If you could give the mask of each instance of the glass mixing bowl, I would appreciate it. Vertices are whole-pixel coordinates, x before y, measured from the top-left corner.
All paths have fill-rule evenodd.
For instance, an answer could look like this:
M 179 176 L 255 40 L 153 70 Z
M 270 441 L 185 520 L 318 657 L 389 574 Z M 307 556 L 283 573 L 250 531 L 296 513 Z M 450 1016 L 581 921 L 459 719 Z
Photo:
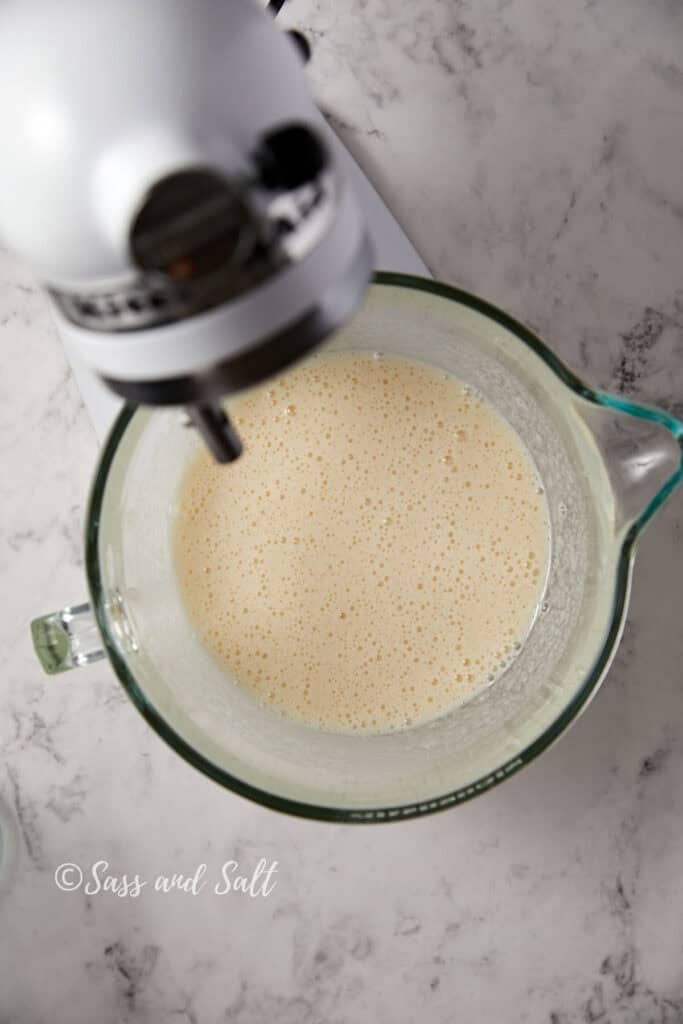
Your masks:
M 402 275 L 381 274 L 370 289 L 360 313 L 328 344 L 331 350 L 367 350 L 413 358 L 446 371 L 476 389 L 514 428 L 534 459 L 546 493 L 551 525 L 551 551 L 547 587 L 534 626 L 515 660 L 494 683 L 438 720 L 384 735 L 337 734 L 309 728 L 263 706 L 230 681 L 198 641 L 181 601 L 172 563 L 172 535 L 181 477 L 201 441 L 183 425 L 179 411 L 123 410 L 101 455 L 87 515 L 86 562 L 91 602 L 36 620 L 32 625 L 35 645 L 45 669 L 55 672 L 107 656 L 126 691 L 148 722 L 181 756 L 222 785 L 272 808 L 313 818 L 353 822 L 373 822 L 412 817 L 458 804 L 504 780 L 555 741 L 593 697 L 616 651 L 625 618 L 636 539 L 647 522 L 683 477 L 683 424 L 667 414 L 594 391 L 578 380 L 538 338 L 501 311 L 452 287 Z

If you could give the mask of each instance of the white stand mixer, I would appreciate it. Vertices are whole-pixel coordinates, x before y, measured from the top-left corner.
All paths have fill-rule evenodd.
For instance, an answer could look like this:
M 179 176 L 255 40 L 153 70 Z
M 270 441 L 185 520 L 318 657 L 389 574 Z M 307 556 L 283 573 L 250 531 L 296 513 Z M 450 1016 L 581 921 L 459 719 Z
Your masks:
M 34 270 L 48 292 L 59 331 L 98 433 L 105 432 L 119 404 L 115 396 L 136 404 L 183 405 L 218 460 L 230 461 L 242 447 L 222 408 L 221 397 L 269 377 L 315 347 L 353 313 L 364 294 L 374 266 L 417 273 L 427 270 L 358 167 L 324 122 L 307 89 L 299 48 L 250 0 L 97 0 L 7 0 L 0 11 L 0 127 L 7 144 L 0 167 L 0 238 Z

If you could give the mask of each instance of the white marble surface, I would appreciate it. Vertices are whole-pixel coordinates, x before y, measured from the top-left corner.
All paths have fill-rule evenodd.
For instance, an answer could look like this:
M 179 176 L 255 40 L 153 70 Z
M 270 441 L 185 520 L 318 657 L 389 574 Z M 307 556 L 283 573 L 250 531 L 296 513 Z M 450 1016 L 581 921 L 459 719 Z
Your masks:
M 5 1024 L 61 1024 L 176 1021 L 245 1024 L 334 1024 L 475 1021 L 630 1024 L 681 1024 L 683 1008 L 683 495 L 675 495 L 641 542 L 628 628 L 618 658 L 597 700 L 561 743 L 511 781 L 464 807 L 416 822 L 374 828 L 330 826 L 285 818 L 229 795 L 169 752 L 129 704 L 106 664 L 51 680 L 41 675 L 30 649 L 28 620 L 84 595 L 81 536 L 85 497 L 96 456 L 95 441 L 40 298 L 25 272 L 0 254 L 0 557 L 2 588 L 0 719 L 0 793 L 18 821 L 19 857 L 13 884 L 0 895 L 0 1021 Z M 567 6 L 539 0 L 421 0 L 405 5 L 382 0 L 295 0 L 283 20 L 307 30 L 315 48 L 311 74 L 322 101 L 437 276 L 480 292 L 533 324 L 588 381 L 683 412 L 683 8 L 674 0 L 607 0 Z M 212 881 L 229 858 L 249 872 L 260 858 L 278 861 L 277 885 L 268 898 L 154 893 L 149 885 L 137 899 L 57 890 L 52 877 L 59 863 L 109 861 L 114 874 L 191 872 L 204 861 Z

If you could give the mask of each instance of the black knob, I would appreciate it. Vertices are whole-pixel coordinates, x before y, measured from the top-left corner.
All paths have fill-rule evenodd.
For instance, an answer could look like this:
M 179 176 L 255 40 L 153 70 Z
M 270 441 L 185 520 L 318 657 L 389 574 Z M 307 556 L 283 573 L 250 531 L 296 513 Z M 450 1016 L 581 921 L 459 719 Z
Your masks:
M 268 189 L 275 190 L 280 189 L 291 190 L 313 181 L 321 174 L 328 162 L 327 151 L 322 141 L 314 130 L 303 124 L 290 124 L 274 131 L 265 136 L 255 155 L 255 159 L 260 172 L 261 181 Z
M 311 47 L 307 38 L 299 30 L 289 30 L 287 35 L 294 45 L 303 63 L 307 64 L 311 56 Z

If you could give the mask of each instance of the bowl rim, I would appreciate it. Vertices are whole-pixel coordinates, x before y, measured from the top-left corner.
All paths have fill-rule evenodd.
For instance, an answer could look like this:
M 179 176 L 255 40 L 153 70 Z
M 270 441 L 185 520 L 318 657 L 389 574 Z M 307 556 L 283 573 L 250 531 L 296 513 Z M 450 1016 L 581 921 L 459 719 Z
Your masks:
M 237 794 L 269 808 L 303 818 L 341 823 L 377 823 L 415 818 L 463 803 L 492 788 L 530 763 L 559 738 L 585 708 L 596 693 L 610 665 L 622 634 L 630 590 L 635 542 L 643 526 L 683 476 L 683 466 L 624 534 L 618 560 L 610 625 L 600 653 L 579 688 L 557 718 L 520 752 L 485 775 L 461 787 L 422 801 L 376 808 L 343 808 L 307 802 L 275 794 L 246 782 L 222 768 L 194 748 L 173 729 L 147 698 L 119 650 L 111 629 L 107 611 L 98 554 L 100 521 L 108 477 L 120 442 L 136 412 L 136 407 L 125 406 L 114 423 L 104 445 L 91 489 L 86 520 L 85 566 L 92 606 L 108 658 L 130 699 L 148 723 L 175 752 L 205 775 Z M 508 330 L 536 353 L 566 386 L 579 396 L 597 404 L 655 420 L 673 431 L 678 422 L 664 413 L 644 408 L 588 388 L 535 334 L 511 316 L 484 300 L 455 287 L 426 278 L 391 272 L 377 272 L 372 284 L 414 290 L 456 302 L 481 314 Z

